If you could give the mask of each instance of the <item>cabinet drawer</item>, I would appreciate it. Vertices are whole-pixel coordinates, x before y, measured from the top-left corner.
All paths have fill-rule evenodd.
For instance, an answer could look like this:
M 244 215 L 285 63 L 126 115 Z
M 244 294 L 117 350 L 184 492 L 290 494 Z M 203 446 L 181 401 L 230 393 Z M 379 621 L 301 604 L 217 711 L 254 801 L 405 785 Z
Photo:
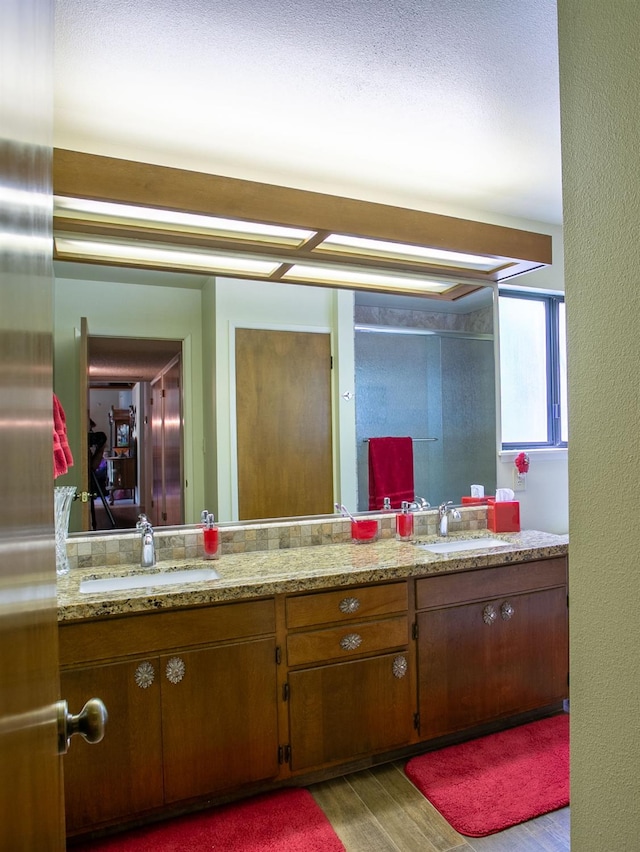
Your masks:
M 567 561 L 565 557 L 508 565 L 444 575 L 436 575 L 416 581 L 416 609 L 425 609 L 546 588 L 564 585 L 567 580 Z
M 175 610 L 163 613 L 154 613 L 59 625 L 60 665 L 68 666 L 90 661 L 96 661 L 133 655 L 141 655 L 178 648 L 267 634 L 275 632 L 275 606 L 273 598 L 192 609 Z
M 287 639 L 288 666 L 296 666 L 378 652 L 404 646 L 408 644 L 408 620 L 405 616 L 385 620 L 349 625 L 344 625 L 320 630 L 290 634 Z
M 288 628 L 293 629 L 326 623 L 343 622 L 407 611 L 408 604 L 407 582 L 399 582 L 290 597 L 286 601 L 286 619 Z

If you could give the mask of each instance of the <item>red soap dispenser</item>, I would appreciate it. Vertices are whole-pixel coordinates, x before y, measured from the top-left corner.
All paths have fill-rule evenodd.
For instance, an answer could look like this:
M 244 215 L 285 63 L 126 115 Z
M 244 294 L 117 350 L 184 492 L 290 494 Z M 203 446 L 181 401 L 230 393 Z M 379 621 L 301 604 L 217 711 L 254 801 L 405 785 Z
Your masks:
M 219 531 L 214 518 L 213 514 L 203 510 L 201 515 L 201 519 L 203 530 L 203 557 L 206 559 L 215 559 L 219 558 L 219 551 L 220 547 L 219 536 Z
M 413 514 L 409 509 L 409 504 L 406 500 L 401 503 L 401 512 L 396 515 L 396 539 L 402 541 L 409 541 L 413 538 L 414 518 Z

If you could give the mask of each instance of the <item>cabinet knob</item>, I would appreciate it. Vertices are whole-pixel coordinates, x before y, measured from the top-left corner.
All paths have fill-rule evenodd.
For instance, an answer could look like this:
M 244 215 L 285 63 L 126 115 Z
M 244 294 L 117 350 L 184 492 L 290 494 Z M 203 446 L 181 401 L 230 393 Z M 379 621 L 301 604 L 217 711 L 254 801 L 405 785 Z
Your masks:
M 360 646 L 362 642 L 362 638 L 359 634 L 355 633 L 351 633 L 344 636 L 340 641 L 340 647 L 344 650 L 355 650 Z
M 513 606 L 508 602 L 504 602 L 501 606 L 500 612 L 503 620 L 509 620 L 513 615 L 515 611 Z
M 151 686 L 155 678 L 155 670 L 153 665 L 150 662 L 146 661 L 138 665 L 135 671 L 134 678 L 137 685 L 140 689 L 145 689 Z
M 483 621 L 488 625 L 492 625 L 497 619 L 497 613 L 493 605 L 488 605 L 484 606 L 483 613 Z
M 63 699 L 57 703 L 58 719 L 58 753 L 64 755 L 67 751 L 70 739 L 74 735 L 79 734 L 89 743 L 94 744 L 99 742 L 103 739 L 108 716 L 106 707 L 100 698 L 92 698 L 86 702 L 79 714 L 75 715 L 69 712 L 67 702 Z
M 392 670 L 394 677 L 399 679 L 404 677 L 407 673 L 408 667 L 407 659 L 404 655 L 400 655 L 394 658 L 392 666 Z
M 339 606 L 340 611 L 345 614 L 350 614 L 356 612 L 360 606 L 360 602 L 358 598 L 354 597 L 346 597 L 340 601 Z
M 185 663 L 180 657 L 171 657 L 167 662 L 165 672 L 167 678 L 171 683 L 176 684 L 182 680 L 185 674 Z

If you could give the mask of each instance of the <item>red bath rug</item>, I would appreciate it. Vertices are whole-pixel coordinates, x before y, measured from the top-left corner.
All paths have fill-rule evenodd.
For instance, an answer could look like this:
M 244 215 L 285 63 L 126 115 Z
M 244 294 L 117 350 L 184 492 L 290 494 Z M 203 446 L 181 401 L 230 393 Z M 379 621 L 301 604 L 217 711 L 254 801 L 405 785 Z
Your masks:
M 292 788 L 256 797 L 232 804 L 163 822 L 98 841 L 92 841 L 79 847 L 69 847 L 76 852 L 171 852 L 319 852 L 345 852 L 344 847 L 323 812 L 306 789 Z
M 422 755 L 410 760 L 405 767 L 406 775 L 456 830 L 463 835 L 480 837 L 492 834 L 569 804 L 569 715 L 562 714 Z

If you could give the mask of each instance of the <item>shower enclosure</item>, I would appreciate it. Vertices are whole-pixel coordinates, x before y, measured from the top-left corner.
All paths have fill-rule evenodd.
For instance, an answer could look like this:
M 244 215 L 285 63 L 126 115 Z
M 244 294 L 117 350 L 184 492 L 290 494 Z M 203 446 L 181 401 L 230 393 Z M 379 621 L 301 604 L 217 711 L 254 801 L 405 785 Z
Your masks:
M 435 332 L 418 329 L 384 328 L 358 328 L 355 333 L 355 385 L 358 480 L 358 511 L 368 510 L 368 437 L 409 436 L 413 438 L 415 493 L 435 506 L 446 499 L 459 504 L 463 495 L 469 494 L 471 483 L 484 484 L 486 494 L 496 493 L 496 425 L 494 343 L 492 335 L 476 335 L 459 332 Z

